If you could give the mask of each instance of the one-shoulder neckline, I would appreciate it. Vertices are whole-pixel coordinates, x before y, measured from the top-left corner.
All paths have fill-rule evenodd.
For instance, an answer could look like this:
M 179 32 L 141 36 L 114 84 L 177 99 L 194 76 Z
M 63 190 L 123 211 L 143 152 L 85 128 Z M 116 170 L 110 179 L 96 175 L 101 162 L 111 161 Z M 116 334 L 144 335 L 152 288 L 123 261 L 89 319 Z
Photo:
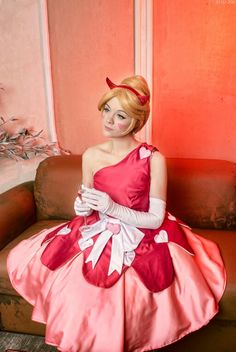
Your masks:
M 147 145 L 146 144 L 145 142 L 142 142 L 133 149 L 122 159 L 118 162 L 117 163 L 105 166 L 98 170 L 93 174 L 93 177 L 103 170 L 108 168 L 115 167 L 122 163 L 123 162 L 134 152 L 143 145 Z

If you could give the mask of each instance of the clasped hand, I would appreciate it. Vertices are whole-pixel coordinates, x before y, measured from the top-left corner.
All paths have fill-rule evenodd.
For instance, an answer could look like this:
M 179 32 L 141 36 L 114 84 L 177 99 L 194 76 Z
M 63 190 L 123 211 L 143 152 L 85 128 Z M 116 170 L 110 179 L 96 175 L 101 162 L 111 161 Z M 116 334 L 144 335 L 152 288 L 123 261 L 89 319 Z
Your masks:
M 84 202 L 82 202 L 81 198 L 78 196 L 77 196 L 74 202 L 74 206 L 75 214 L 79 216 L 87 216 L 91 214 L 92 212 L 91 208 L 87 206 Z
M 166 202 L 158 198 L 149 198 L 149 210 L 145 212 L 146 211 L 138 211 L 122 205 L 118 204 L 112 200 L 110 196 L 106 193 L 92 188 L 83 187 L 82 197 L 82 201 L 83 207 L 88 207 L 85 209 L 90 209 L 90 213 L 94 210 L 108 215 L 120 220 L 125 223 L 136 227 L 145 228 L 155 229 L 159 228 L 164 220 L 165 216 L 165 212 Z
M 113 201 L 107 193 L 91 188 L 84 187 L 83 190 L 82 197 L 82 201 L 85 202 L 86 206 L 90 208 L 91 209 L 98 211 L 102 213 L 106 213 L 107 211 L 111 206 Z

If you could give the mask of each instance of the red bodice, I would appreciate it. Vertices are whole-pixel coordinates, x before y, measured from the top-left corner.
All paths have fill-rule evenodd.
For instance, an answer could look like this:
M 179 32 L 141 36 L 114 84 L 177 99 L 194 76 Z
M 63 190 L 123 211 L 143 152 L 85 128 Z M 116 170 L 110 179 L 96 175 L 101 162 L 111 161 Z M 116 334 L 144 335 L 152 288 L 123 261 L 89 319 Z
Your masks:
M 94 176 L 94 187 L 109 194 L 112 199 L 119 204 L 126 206 L 135 210 L 144 211 L 148 211 L 149 205 L 150 175 L 150 155 L 148 152 L 148 157 L 143 157 L 141 160 L 139 151 L 142 147 L 151 153 L 157 149 L 144 143 L 132 151 L 121 161 L 114 165 L 105 167 L 96 172 Z

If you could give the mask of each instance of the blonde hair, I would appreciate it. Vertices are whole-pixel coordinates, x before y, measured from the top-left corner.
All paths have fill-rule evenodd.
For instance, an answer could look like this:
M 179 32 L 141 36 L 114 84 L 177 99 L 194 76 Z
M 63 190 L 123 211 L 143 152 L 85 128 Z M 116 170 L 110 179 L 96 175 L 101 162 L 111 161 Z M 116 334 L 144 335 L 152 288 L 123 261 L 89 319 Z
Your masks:
M 127 114 L 132 118 L 131 123 L 126 133 L 137 133 L 144 126 L 148 119 L 150 111 L 150 105 L 149 101 L 142 106 L 138 98 L 134 93 L 127 89 L 119 87 L 117 87 L 110 90 L 102 96 L 98 104 L 99 111 L 103 111 L 106 103 L 113 98 L 116 97 L 119 101 L 122 107 Z M 139 94 L 146 96 L 150 96 L 150 92 L 146 80 L 142 76 L 137 75 L 126 78 L 120 84 L 129 86 L 135 89 Z

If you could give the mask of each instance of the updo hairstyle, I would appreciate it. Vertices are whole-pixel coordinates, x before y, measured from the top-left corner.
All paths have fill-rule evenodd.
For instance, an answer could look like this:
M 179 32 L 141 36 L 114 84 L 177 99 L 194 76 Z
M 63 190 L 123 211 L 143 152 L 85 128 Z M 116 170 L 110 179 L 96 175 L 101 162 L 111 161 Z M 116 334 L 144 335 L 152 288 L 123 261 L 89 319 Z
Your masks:
M 106 103 L 113 98 L 116 97 L 119 101 L 122 107 L 127 114 L 129 116 L 134 119 L 133 123 L 131 122 L 128 133 L 136 133 L 141 130 L 147 121 L 149 116 L 150 110 L 150 104 L 149 100 L 142 106 L 138 98 L 134 93 L 127 89 L 119 87 L 117 87 L 110 90 L 104 94 L 98 104 L 99 111 L 103 111 Z M 135 75 L 127 78 L 123 80 L 120 84 L 126 85 L 131 87 L 135 89 L 139 93 L 146 96 L 150 96 L 150 92 L 146 81 L 143 77 L 139 75 Z

